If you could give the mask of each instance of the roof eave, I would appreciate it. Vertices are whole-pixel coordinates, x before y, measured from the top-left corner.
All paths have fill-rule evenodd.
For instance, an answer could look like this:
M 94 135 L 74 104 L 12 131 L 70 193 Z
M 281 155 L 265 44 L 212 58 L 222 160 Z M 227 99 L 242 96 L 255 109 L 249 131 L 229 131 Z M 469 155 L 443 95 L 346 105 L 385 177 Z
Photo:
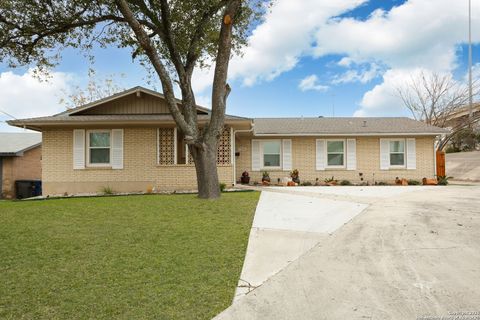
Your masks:
M 292 136 L 310 137 L 321 136 L 337 136 L 335 137 L 342 136 L 438 136 L 447 133 L 447 132 L 440 133 L 436 132 L 425 132 L 411 133 L 413 132 L 405 133 L 398 132 L 392 133 L 383 133 L 379 132 L 367 133 L 319 133 L 269 133 L 255 133 L 254 131 L 254 136 L 259 137 L 269 137 Z
M 9 125 L 21 128 L 25 128 L 41 132 L 44 127 L 74 126 L 111 125 L 116 125 L 114 126 L 123 125 L 129 126 L 134 125 L 158 125 L 160 124 L 175 125 L 175 121 L 170 119 L 171 120 L 103 120 L 77 121 L 73 120 L 61 121 L 56 120 L 48 121 L 40 121 L 24 122 L 20 122 L 20 120 L 11 120 L 11 122 L 8 122 Z M 236 118 L 234 119 L 225 119 L 224 124 L 230 124 L 251 123 L 251 120 L 246 118 Z M 207 123 L 210 119 L 199 119 L 197 123 L 202 124 Z

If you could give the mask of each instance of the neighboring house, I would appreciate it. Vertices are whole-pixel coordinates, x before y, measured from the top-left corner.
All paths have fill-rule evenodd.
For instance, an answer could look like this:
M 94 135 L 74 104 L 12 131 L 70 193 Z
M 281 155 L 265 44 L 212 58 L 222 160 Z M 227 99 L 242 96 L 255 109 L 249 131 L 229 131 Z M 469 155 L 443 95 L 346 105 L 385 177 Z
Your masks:
M 43 174 L 42 179 L 44 195 L 69 193 L 98 192 L 101 188 L 109 186 L 116 191 L 145 191 L 151 188 L 158 190 L 196 189 L 196 178 L 194 166 L 181 132 L 177 129 L 162 94 L 140 87 L 136 87 L 96 102 L 49 117 L 8 121 L 12 125 L 43 132 Z M 287 118 L 253 119 L 226 115 L 225 128 L 219 143 L 217 161 L 220 182 L 231 185 L 238 181 L 243 171 L 249 171 L 252 182 L 261 180 L 262 171 L 268 171 L 273 182 L 288 175 L 292 169 L 299 169 L 301 181 L 321 180 L 333 176 L 337 179 L 347 179 L 353 182 L 393 181 L 397 177 L 416 179 L 435 176 L 434 139 L 445 130 L 406 118 Z M 201 128 L 210 118 L 209 109 L 197 107 L 198 123 Z
M 11 198 L 15 197 L 15 181 L 20 180 L 36 180 L 41 178 L 41 164 L 42 152 L 41 144 L 42 138 L 40 133 L 0 133 L 0 198 Z
M 449 114 L 446 118 L 445 123 L 441 127 L 453 128 L 457 126 L 468 122 L 469 120 L 470 108 L 468 105 L 461 107 L 454 111 Z M 480 119 L 480 103 L 478 102 L 472 105 L 472 115 L 473 119 Z M 477 124 L 476 126 L 478 126 L 478 122 Z

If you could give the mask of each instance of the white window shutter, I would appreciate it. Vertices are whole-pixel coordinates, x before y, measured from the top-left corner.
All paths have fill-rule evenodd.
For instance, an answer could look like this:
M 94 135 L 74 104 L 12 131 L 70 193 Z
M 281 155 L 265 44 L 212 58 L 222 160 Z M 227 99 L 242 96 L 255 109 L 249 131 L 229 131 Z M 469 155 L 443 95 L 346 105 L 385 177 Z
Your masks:
M 347 170 L 356 170 L 357 167 L 356 162 L 356 139 L 347 139 Z
M 316 142 L 316 170 L 325 170 L 325 165 L 326 161 L 325 156 L 326 152 L 325 148 L 326 148 L 324 139 L 317 139 Z
M 261 158 L 260 145 L 261 145 L 259 140 L 252 140 L 252 171 L 260 171 L 261 167 Z
M 111 133 L 112 135 L 112 140 L 111 138 L 112 143 L 111 150 L 111 161 L 112 169 L 123 169 L 123 129 L 113 129 Z
M 288 171 L 292 170 L 292 140 L 290 139 L 283 139 L 282 142 L 283 145 L 282 150 L 282 159 L 283 169 L 284 171 Z
M 388 139 L 380 139 L 380 169 L 383 170 L 389 170 L 390 164 L 390 144 Z
M 405 141 L 407 141 L 406 151 L 406 155 L 407 169 L 414 170 L 416 169 L 416 142 L 415 138 L 409 138 Z
M 85 167 L 85 130 L 81 129 L 76 129 L 74 130 L 73 131 L 73 169 L 84 169 Z

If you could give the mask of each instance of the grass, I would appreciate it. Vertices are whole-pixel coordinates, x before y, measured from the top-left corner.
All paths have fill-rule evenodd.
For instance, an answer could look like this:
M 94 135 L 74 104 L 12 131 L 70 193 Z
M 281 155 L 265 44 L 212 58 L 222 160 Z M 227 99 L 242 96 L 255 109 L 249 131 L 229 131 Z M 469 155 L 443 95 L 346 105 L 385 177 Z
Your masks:
M 205 319 L 209 319 L 230 305 L 241 270 L 254 211 L 259 196 L 256 192 L 242 193 L 225 193 L 219 201 L 200 200 L 193 195 L 138 196 L 50 200 L 46 201 L 0 202 L 0 319 Z

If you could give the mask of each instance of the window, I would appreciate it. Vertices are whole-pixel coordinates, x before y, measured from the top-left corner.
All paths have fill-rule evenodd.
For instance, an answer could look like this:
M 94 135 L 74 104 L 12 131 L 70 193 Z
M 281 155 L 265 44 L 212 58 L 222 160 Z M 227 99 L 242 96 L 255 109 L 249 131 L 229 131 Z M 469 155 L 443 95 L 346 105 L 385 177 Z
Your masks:
M 110 131 L 100 130 L 93 131 L 89 131 L 87 136 L 88 154 L 88 164 L 93 166 L 110 165 L 110 154 L 111 138 Z
M 390 166 L 397 166 L 401 167 L 405 166 L 405 141 L 403 140 L 392 140 L 389 142 L 390 162 Z
M 343 167 L 345 162 L 345 144 L 344 140 L 331 140 L 327 141 L 327 166 L 330 167 Z
M 263 141 L 262 143 L 263 157 L 263 167 L 267 168 L 268 167 L 279 167 L 281 166 L 280 162 L 281 152 L 281 141 L 279 140 L 277 141 Z

